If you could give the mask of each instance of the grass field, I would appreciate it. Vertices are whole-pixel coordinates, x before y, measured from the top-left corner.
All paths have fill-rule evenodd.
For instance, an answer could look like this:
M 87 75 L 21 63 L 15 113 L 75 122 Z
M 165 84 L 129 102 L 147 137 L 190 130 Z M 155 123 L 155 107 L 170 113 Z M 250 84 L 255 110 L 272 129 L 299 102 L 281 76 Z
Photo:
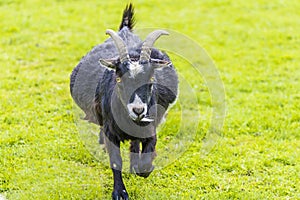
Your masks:
M 213 59 L 223 81 L 226 94 L 226 114 L 221 139 L 207 155 L 202 155 L 203 136 L 208 132 L 212 107 L 209 93 L 205 81 L 190 77 L 190 83 L 195 90 L 200 110 L 200 121 L 193 141 L 178 159 L 160 170 L 155 170 L 147 180 L 124 173 L 124 181 L 132 200 L 153 199 L 300 199 L 300 26 L 300 2 L 296 0 L 259 0 L 253 1 L 235 0 L 192 0 L 188 1 L 172 0 L 132 0 L 136 8 L 137 28 L 158 27 L 177 31 L 191 38 L 204 48 Z M 69 76 L 73 68 L 86 53 L 95 45 L 104 41 L 107 37 L 104 33 L 107 28 L 117 30 L 126 1 L 82 1 L 0 0 L 0 170 L 0 194 L 8 199 L 109 199 L 112 191 L 112 177 L 111 170 L 88 151 L 79 129 L 73 103 L 69 93 Z M 171 111 L 168 121 L 161 129 L 158 147 L 161 149 L 180 121 L 178 114 L 181 108 L 177 103 Z M 177 68 L 188 76 L 183 64 Z M 195 102 L 191 107 L 198 108 Z

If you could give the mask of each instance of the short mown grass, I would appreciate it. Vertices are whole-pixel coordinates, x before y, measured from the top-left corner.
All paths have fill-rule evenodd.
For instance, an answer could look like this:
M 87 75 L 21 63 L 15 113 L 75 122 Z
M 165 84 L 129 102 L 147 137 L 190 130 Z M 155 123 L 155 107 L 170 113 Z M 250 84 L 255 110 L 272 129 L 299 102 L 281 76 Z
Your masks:
M 203 80 L 195 81 L 191 75 L 190 80 L 195 90 L 199 105 L 194 104 L 190 107 L 200 108 L 200 122 L 193 141 L 179 158 L 165 167 L 155 171 L 147 180 L 125 173 L 124 180 L 131 199 L 300 199 L 300 53 L 300 4 L 298 0 L 253 1 L 235 0 L 200 0 L 183 1 L 175 0 L 157 1 L 132 0 L 136 8 L 137 28 L 158 27 L 177 31 L 191 38 L 206 50 L 217 66 L 225 88 L 226 96 L 226 115 L 221 139 L 208 154 L 202 155 L 203 136 L 208 132 L 212 107 L 208 90 Z M 104 33 L 107 28 L 117 29 L 126 2 L 116 1 L 82 1 L 0 0 L 0 181 L 0 194 L 8 199 L 109 199 L 112 191 L 112 175 L 109 167 L 92 154 L 83 140 L 77 125 L 78 118 L 74 110 L 74 104 L 69 93 L 69 75 L 81 58 L 95 45 L 104 41 L 107 37 Z M 181 107 L 177 103 L 171 111 L 169 118 L 159 134 L 158 148 L 162 150 L 177 129 L 175 124 L 182 123 L 179 118 Z M 184 72 L 184 65 L 177 68 Z

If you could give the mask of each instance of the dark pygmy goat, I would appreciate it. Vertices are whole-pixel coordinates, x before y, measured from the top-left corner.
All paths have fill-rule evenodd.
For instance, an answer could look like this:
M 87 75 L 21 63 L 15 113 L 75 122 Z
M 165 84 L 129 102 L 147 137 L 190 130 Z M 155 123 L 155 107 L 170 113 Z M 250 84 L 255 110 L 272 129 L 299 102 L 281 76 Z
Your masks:
M 130 171 L 142 177 L 148 177 L 154 168 L 152 162 L 156 155 L 155 151 L 156 141 L 156 128 L 162 120 L 170 104 L 175 102 L 178 92 L 178 77 L 173 65 L 167 54 L 152 47 L 155 42 L 160 36 L 169 34 L 165 31 L 161 30 L 154 31 L 148 35 L 144 41 L 132 32 L 134 24 L 134 12 L 133 7 L 130 3 L 125 9 L 120 27 L 117 33 L 112 30 L 105 31 L 111 37 L 102 44 L 96 46 L 85 56 L 81 60 L 71 74 L 70 88 L 72 97 L 78 106 L 84 111 L 86 115 L 85 119 L 93 123 L 100 125 L 100 143 L 104 143 L 109 154 L 111 167 L 113 172 L 114 182 L 114 188 L 112 194 L 112 199 L 128 199 L 128 194 L 122 179 L 122 159 L 120 155 L 120 142 L 127 140 L 131 140 L 130 147 Z

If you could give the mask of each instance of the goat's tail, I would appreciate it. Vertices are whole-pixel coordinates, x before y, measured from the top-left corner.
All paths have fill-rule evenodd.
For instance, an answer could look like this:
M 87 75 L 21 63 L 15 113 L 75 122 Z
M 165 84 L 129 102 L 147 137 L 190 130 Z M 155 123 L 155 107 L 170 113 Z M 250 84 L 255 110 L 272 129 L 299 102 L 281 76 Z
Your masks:
M 124 27 L 128 27 L 130 31 L 131 30 L 132 30 L 135 24 L 134 12 L 134 8 L 132 4 L 131 2 L 129 5 L 128 4 L 124 10 L 121 24 L 120 25 L 119 30 L 120 30 Z

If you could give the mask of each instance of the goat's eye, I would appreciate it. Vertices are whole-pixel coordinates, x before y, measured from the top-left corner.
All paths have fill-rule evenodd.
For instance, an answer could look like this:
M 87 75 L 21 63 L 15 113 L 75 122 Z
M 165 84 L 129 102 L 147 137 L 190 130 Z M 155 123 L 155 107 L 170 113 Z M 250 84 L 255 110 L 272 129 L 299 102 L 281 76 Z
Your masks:
M 150 82 L 154 82 L 155 78 L 153 77 L 151 77 L 150 80 Z
M 117 77 L 116 80 L 117 83 L 120 83 L 121 82 L 121 78 L 119 77 Z

